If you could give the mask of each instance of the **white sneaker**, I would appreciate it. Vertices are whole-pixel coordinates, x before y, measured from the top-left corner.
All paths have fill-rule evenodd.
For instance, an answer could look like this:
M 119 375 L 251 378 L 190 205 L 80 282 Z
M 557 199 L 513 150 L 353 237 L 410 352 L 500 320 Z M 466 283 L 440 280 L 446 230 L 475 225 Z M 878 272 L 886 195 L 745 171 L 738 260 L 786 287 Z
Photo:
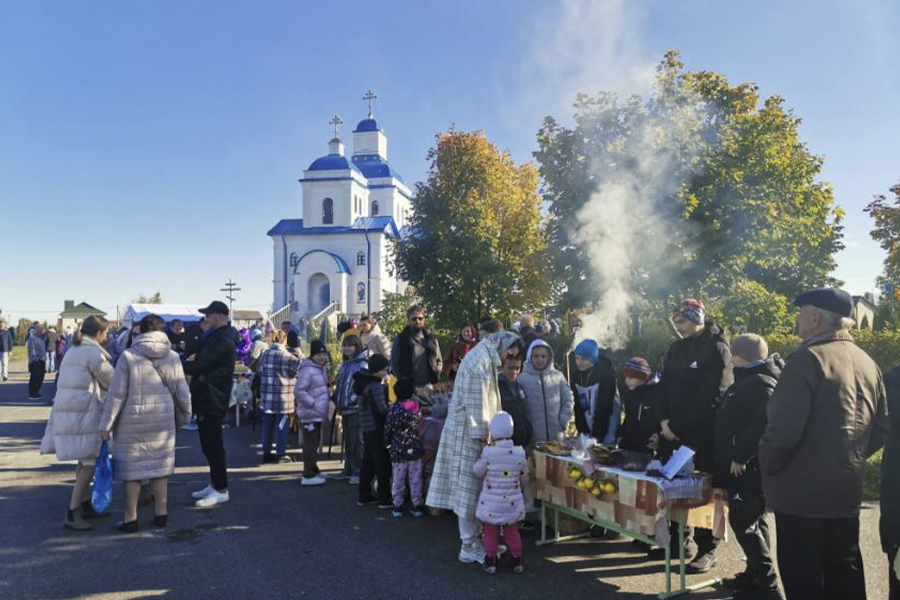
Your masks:
M 219 492 L 214 489 L 211 493 L 195 502 L 195 507 L 204 508 L 211 507 L 228 502 L 230 499 L 229 491 Z
M 188 422 L 181 427 L 182 430 L 192 431 L 196 431 L 198 430 L 198 426 L 196 423 L 192 422 Z
M 205 497 L 215 490 L 211 485 L 207 485 L 206 487 L 198 491 L 191 493 L 192 497 L 196 499 L 200 499 Z
M 325 484 L 326 482 L 325 478 L 318 476 L 310 478 L 303 477 L 301 480 L 301 486 L 316 486 Z
M 349 478 L 349 485 L 353 486 L 354 485 L 359 485 L 360 478 L 357 476 L 353 476 Z
M 475 543 L 471 544 L 462 544 L 458 557 L 458 561 L 469 564 L 474 563 L 484 564 L 486 554 L 483 545 L 479 543 Z

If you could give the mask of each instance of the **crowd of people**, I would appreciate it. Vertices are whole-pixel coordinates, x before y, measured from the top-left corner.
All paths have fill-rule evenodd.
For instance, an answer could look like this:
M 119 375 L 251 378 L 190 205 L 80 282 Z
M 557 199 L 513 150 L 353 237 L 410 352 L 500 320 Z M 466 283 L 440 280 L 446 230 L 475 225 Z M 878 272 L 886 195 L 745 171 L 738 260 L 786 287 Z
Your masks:
M 87 318 L 61 366 L 57 394 L 42 449 L 79 463 L 65 523 L 73 529 L 89 529 L 97 515 L 88 502 L 90 476 L 101 440 L 112 439 L 115 477 L 126 485 L 122 531 L 137 531 L 137 495 L 143 483 L 153 491 L 155 527 L 166 525 L 166 479 L 175 469 L 175 428 L 196 417 L 203 452 L 210 464 L 210 485 L 194 494 L 198 508 L 230 501 L 221 424 L 228 409 L 239 345 L 254 376 L 262 425 L 262 462 L 288 462 L 287 433 L 295 422 L 302 432 L 302 487 L 326 484 L 317 460 L 323 429 L 335 411 L 340 416 L 344 453 L 343 471 L 330 478 L 356 485 L 359 506 L 376 504 L 397 518 L 426 515 L 426 506 L 453 511 L 459 524 L 459 561 L 482 564 L 486 573 L 496 573 L 505 547 L 512 557 L 514 573 L 525 569 L 520 531 L 537 502 L 527 487 L 529 456 L 538 444 L 582 433 L 607 446 L 654 455 L 664 461 L 682 445 L 692 448 L 694 469 L 712 474 L 714 484 L 728 493 L 730 526 L 747 559 L 745 571 L 723 581 L 739 598 L 782 598 L 778 574 L 788 600 L 866 597 L 859 544 L 859 516 L 865 460 L 885 444 L 881 536 L 890 564 L 891 600 L 898 599 L 897 552 L 900 541 L 900 422 L 900 366 L 883 377 L 877 365 L 855 344 L 850 333 L 852 299 L 840 289 L 815 289 L 796 298 L 801 346 L 785 360 L 771 353 L 760 335 L 744 334 L 729 340 L 724 330 L 709 320 L 702 301 L 686 299 L 673 312 L 672 323 L 678 334 L 660 366 L 637 355 L 617 366 L 598 340 L 581 339 L 559 365 L 545 330 L 527 316 L 511 330 L 492 317 L 464 326 L 445 356 L 421 306 L 409 308 L 406 327 L 390 341 L 371 317 L 340 326 L 342 361 L 332 382 L 327 374 L 332 358 L 324 342 L 312 340 L 307 358 L 302 355 L 296 330 L 288 321 L 278 330 L 260 323 L 242 336 L 228 324 L 227 306 L 213 301 L 194 331 L 175 325 L 152 314 L 112 341 L 102 317 Z M 442 377 L 454 383 L 428 489 L 423 485 L 423 446 L 419 434 L 422 403 Z M 711 530 L 695 528 L 685 540 L 690 572 L 701 573 L 716 567 L 719 540 Z M 767 511 L 774 511 L 779 555 L 772 557 Z
M 71 345 L 73 334 L 70 330 L 60 334 L 55 327 L 48 327 L 36 321 L 26 329 L 25 341 L 29 374 L 29 400 L 41 400 L 40 391 L 47 373 L 56 372 L 64 354 Z M 15 330 L 8 327 L 8 323 L 4 318 L 0 318 L 0 381 L 5 382 L 9 381 L 9 363 L 13 347 L 16 342 Z

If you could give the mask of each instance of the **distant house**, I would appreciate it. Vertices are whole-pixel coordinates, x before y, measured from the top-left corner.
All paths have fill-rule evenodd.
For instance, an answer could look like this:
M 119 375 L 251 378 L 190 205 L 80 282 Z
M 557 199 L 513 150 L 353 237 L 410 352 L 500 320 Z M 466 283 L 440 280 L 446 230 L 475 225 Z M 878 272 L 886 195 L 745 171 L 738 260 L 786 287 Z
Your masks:
M 74 301 L 70 300 L 64 300 L 64 309 L 60 314 L 58 325 L 61 332 L 74 331 L 79 327 L 88 316 L 96 315 L 105 317 L 107 313 L 85 302 L 75 305 Z
M 235 328 L 240 329 L 245 327 L 249 329 L 255 325 L 260 320 L 265 321 L 266 317 L 263 313 L 257 310 L 251 310 L 233 309 L 232 314 L 232 324 Z
M 873 329 L 874 325 L 875 313 L 876 307 L 874 302 L 874 298 L 871 293 L 867 293 L 861 296 L 853 296 L 854 306 L 852 316 L 858 329 Z

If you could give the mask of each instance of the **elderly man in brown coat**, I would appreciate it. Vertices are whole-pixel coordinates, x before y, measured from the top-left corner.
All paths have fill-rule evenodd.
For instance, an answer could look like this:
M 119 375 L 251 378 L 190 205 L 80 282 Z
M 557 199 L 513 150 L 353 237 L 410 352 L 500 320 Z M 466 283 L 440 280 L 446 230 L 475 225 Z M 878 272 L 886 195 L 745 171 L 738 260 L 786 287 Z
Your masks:
M 881 372 L 875 362 L 855 344 L 849 332 L 853 301 L 842 289 L 814 289 L 799 296 L 793 303 L 801 309 L 796 321 L 803 344 L 790 356 L 767 407 L 768 424 L 758 449 L 767 504 L 775 513 L 778 538 L 778 565 L 788 600 L 817 600 L 827 598 L 864 599 L 866 595 L 862 561 L 859 548 L 859 516 L 866 459 L 881 447 L 888 433 L 886 398 Z

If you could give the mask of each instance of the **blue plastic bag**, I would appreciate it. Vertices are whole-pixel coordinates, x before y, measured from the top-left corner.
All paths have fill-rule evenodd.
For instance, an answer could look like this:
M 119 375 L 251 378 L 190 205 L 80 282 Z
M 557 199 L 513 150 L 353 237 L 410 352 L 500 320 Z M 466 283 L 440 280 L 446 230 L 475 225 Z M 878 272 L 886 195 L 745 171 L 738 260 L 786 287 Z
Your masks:
M 91 501 L 92 508 L 99 513 L 105 512 L 111 503 L 113 482 L 112 473 L 112 463 L 110 454 L 108 440 L 103 440 L 96 462 Z

